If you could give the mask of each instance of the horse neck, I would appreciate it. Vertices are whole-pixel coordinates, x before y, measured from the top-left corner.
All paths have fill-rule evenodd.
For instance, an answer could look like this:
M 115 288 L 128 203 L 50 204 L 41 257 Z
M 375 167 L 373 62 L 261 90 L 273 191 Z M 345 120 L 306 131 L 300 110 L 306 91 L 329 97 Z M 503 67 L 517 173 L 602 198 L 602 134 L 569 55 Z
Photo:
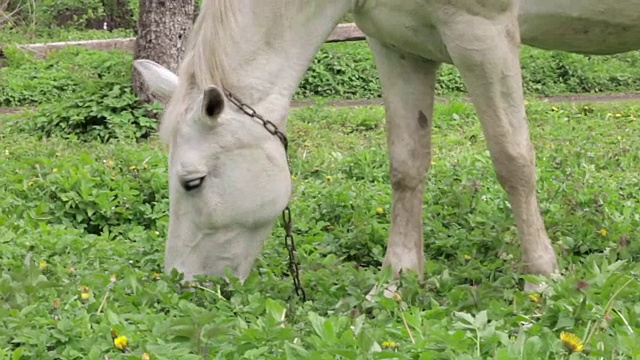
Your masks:
M 232 35 L 234 39 L 233 46 L 229 46 L 223 54 L 226 71 L 223 84 L 226 88 L 284 130 L 284 124 L 290 102 L 300 82 L 312 59 L 338 22 L 352 7 L 353 0 L 280 0 L 285 2 L 280 10 L 272 1 L 257 0 L 247 1 L 237 17 L 236 33 Z

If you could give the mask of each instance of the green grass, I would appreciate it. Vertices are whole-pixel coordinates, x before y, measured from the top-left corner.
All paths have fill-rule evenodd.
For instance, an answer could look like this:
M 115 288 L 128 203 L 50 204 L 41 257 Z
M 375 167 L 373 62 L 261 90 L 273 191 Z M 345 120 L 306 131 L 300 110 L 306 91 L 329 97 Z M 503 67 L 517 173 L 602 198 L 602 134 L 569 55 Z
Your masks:
M 149 352 L 152 359 L 381 359 L 586 359 L 584 353 L 567 354 L 559 340 L 560 331 L 568 331 L 587 341 L 585 352 L 595 359 L 637 359 L 640 355 L 637 334 L 640 330 L 639 276 L 640 178 L 637 173 L 640 162 L 640 103 L 557 105 L 533 102 L 527 106 L 538 162 L 538 190 L 544 218 L 559 257 L 564 276 L 550 280 L 550 287 L 536 299 L 523 291 L 515 229 L 505 195 L 497 183 L 475 113 L 469 105 L 457 101 L 437 105 L 434 134 L 434 161 L 424 196 L 425 282 L 417 282 L 410 273 L 402 280 L 402 300 L 380 298 L 373 302 L 364 299 L 371 287 L 387 278 L 377 269 L 383 256 L 389 221 L 390 190 L 382 108 L 337 109 L 316 107 L 293 110 L 288 128 L 295 184 L 292 208 L 303 283 L 311 300 L 302 304 L 294 295 L 286 270 L 286 252 L 282 245 L 283 230 L 277 226 L 245 284 L 214 279 L 217 286 L 181 288 L 176 276 L 160 275 L 167 222 L 166 155 L 158 141 L 90 143 L 52 138 L 41 140 L 12 130 L 10 118 L 3 118 L 0 140 L 0 359 L 140 359 L 143 352 Z M 113 347 L 110 329 L 129 338 L 129 352 L 121 353 Z M 88 286 L 88 300 L 81 299 L 81 286 Z

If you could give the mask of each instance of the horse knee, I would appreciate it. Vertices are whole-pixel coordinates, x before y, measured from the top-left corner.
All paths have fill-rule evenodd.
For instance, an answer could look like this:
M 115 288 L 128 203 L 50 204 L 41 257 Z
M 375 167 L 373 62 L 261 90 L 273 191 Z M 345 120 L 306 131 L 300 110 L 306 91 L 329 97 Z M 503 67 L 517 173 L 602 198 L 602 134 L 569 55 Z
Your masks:
M 494 156 L 494 164 L 497 177 L 500 184 L 508 193 L 526 191 L 524 192 L 534 191 L 535 185 L 535 169 L 533 151 L 529 148 L 523 149 L 504 149 Z
M 390 172 L 392 189 L 396 191 L 414 191 L 422 188 L 426 178 L 426 174 L 430 161 L 430 157 L 426 156 L 429 158 L 426 165 L 423 165 L 417 162 L 415 163 L 400 162 L 400 164 L 392 162 Z

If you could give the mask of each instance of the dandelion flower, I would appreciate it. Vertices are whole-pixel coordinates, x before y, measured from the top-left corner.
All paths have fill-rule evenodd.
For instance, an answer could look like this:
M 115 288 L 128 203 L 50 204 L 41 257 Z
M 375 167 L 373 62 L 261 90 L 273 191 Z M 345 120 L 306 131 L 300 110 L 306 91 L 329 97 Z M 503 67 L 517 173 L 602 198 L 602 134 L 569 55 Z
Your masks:
M 84 301 L 88 300 L 90 297 L 90 290 L 88 286 L 81 286 L 79 289 L 81 293 L 80 294 L 81 299 Z
M 580 338 L 578 338 L 575 334 L 568 332 L 563 331 L 560 335 L 560 339 L 562 343 L 569 351 L 574 352 L 580 352 L 584 350 L 584 346 Z
M 559 111 L 559 108 L 555 106 L 553 106 L 552 105 L 551 110 L 555 112 Z
M 383 341 L 381 345 L 383 349 L 384 348 L 389 349 L 393 349 L 398 347 L 398 345 L 396 342 L 392 341 Z
M 603 228 L 599 230 L 598 233 L 602 236 L 607 236 L 608 232 L 606 229 Z
M 472 256 L 467 254 L 466 255 L 465 253 L 464 258 L 466 261 L 470 261 L 472 258 Z
M 536 294 L 531 294 L 528 296 L 531 301 L 535 303 L 539 303 L 540 301 L 540 296 Z
M 150 354 L 146 352 L 144 352 L 141 356 L 141 360 L 150 360 Z
M 122 335 L 118 336 L 113 339 L 113 343 L 116 348 L 122 351 L 125 351 L 127 348 L 128 344 L 128 340 L 126 336 Z
M 48 264 L 47 263 L 45 260 L 41 260 L 38 264 L 39 269 L 42 270 L 46 269 Z
M 384 213 L 384 209 L 381 207 L 377 207 L 376 210 L 376 214 L 381 215 Z
M 327 182 L 331 182 L 333 180 L 332 176 L 326 176 L 325 179 Z

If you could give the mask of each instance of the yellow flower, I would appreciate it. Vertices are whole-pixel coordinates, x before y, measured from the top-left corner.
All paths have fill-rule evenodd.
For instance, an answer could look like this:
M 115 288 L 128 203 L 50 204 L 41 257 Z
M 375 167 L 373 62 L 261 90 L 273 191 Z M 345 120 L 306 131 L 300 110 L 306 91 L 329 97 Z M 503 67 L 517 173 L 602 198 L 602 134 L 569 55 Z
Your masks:
M 555 106 L 553 106 L 552 105 L 551 110 L 555 112 L 559 111 L 559 108 Z
M 150 360 L 150 354 L 146 352 L 144 352 L 141 356 L 141 360 Z
M 381 215 L 384 213 L 384 209 L 381 207 L 377 207 L 376 210 L 376 214 Z
M 113 343 L 116 348 L 124 352 L 127 348 L 128 344 L 128 340 L 126 336 L 122 335 L 119 335 L 121 336 L 118 336 L 113 339 Z
M 539 303 L 540 301 L 540 296 L 536 294 L 530 294 L 529 297 L 530 300 L 535 303 Z
M 325 179 L 327 182 L 330 182 L 334 179 L 330 176 L 326 176 Z
M 580 352 L 584 350 L 584 346 L 582 342 L 575 334 L 568 332 L 563 331 L 560 335 L 560 339 L 562 343 L 569 351 L 574 352 Z
M 42 270 L 46 269 L 47 267 L 47 262 L 45 260 L 41 260 L 38 264 L 39 269 Z
M 115 166 L 115 162 L 114 161 L 109 159 L 110 160 L 105 160 L 103 161 L 106 167 L 110 167 L 108 168 Z
M 390 349 L 397 348 L 398 346 L 398 344 L 396 342 L 392 341 L 383 341 L 381 345 L 383 348 Z
M 621 113 L 617 113 L 616 112 L 615 117 L 620 117 L 623 115 Z
M 153 279 L 156 280 L 160 279 L 160 274 L 156 272 L 155 271 L 152 275 Z
M 58 172 L 58 169 L 57 168 L 53 168 L 52 171 L 54 173 Z
M 136 165 L 132 165 L 128 168 L 131 170 L 137 170 L 137 166 Z
M 472 256 L 467 254 L 466 255 L 465 253 L 464 258 L 466 261 L 470 261 L 472 258 Z
M 606 229 L 603 228 L 599 230 L 598 233 L 602 236 L 607 236 L 608 232 Z
M 84 286 L 84 285 L 79 288 L 79 289 L 81 293 L 80 294 L 81 299 L 84 301 L 88 300 L 90 297 L 90 290 L 88 286 Z

